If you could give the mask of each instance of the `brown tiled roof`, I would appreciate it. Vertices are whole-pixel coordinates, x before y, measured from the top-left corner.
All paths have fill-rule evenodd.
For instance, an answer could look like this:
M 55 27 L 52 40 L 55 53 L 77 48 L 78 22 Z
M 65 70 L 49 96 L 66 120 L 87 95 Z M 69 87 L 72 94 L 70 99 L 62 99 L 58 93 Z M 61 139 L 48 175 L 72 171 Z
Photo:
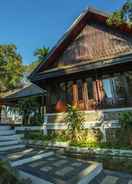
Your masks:
M 81 31 L 87 25 L 88 21 L 97 22 L 109 27 L 106 23 L 107 17 L 108 19 L 108 14 L 105 13 L 92 8 L 93 9 L 89 8 L 83 12 L 75 21 L 72 25 L 64 35 L 57 43 L 50 52 L 46 59 L 46 61 L 41 63 L 38 66 L 31 74 L 29 77 L 33 82 L 37 74 L 45 70 L 46 69 L 57 60 L 64 51 L 66 51 L 66 48 L 74 41 L 77 36 Z M 106 44 L 102 46 L 107 47 L 107 49 L 105 49 L 105 52 L 98 50 L 98 54 L 95 50 L 90 51 L 89 53 L 90 53 L 88 57 L 83 59 L 89 60 L 92 59 L 96 59 L 98 58 L 96 57 L 101 55 L 102 58 L 107 56 L 108 57 L 111 53 L 114 55 L 111 55 L 117 57 L 116 56 L 121 54 L 125 51 L 126 53 L 131 51 L 132 50 L 128 48 L 128 44 L 126 48 L 118 46 L 118 49 L 114 47 L 117 43 L 121 42 L 121 46 L 123 44 L 125 40 L 118 39 L 114 44 Z M 118 27 L 112 26 L 113 32 L 117 32 L 117 34 L 122 34 L 127 37 L 127 40 L 132 37 L 132 29 L 127 26 L 128 25 L 124 23 L 124 24 Z M 102 33 L 102 38 L 98 39 L 99 43 L 106 37 L 105 33 Z M 113 39 L 113 35 L 110 35 L 109 33 L 109 40 Z M 90 48 L 88 49 L 91 49 L 91 45 L 89 46 Z M 98 45 L 98 46 L 100 50 L 100 45 Z M 96 58 L 91 58 L 94 56 Z M 131 48 L 131 44 L 130 43 L 130 48 Z M 97 31 L 95 30 L 94 30 L 95 32 Z M 116 49 L 116 53 L 115 51 Z

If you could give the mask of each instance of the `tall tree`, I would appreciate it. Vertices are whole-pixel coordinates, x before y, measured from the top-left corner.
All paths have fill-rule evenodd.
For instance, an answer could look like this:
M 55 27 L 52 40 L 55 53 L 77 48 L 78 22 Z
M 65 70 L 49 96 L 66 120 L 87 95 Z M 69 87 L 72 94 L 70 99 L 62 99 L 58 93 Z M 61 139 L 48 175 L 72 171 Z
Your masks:
M 43 47 L 41 48 L 39 48 L 35 50 L 34 55 L 36 58 L 36 60 L 31 63 L 32 64 L 26 65 L 24 67 L 24 72 L 25 70 L 26 75 L 32 72 L 37 66 L 40 62 L 44 62 L 45 61 L 45 57 L 47 56 L 49 52 L 49 48 Z
M 21 83 L 20 83 L 22 76 L 23 73 L 22 58 L 18 52 L 16 46 L 13 44 L 9 44 L 11 45 L 0 45 L 0 93 L 3 92 L 7 92 L 5 91 L 11 90 L 20 86 Z
M 120 9 L 116 11 L 108 18 L 107 22 L 109 25 L 113 24 L 118 26 L 119 25 L 123 24 L 125 22 L 127 23 L 129 27 L 132 27 L 132 0 L 126 0 L 126 1 Z

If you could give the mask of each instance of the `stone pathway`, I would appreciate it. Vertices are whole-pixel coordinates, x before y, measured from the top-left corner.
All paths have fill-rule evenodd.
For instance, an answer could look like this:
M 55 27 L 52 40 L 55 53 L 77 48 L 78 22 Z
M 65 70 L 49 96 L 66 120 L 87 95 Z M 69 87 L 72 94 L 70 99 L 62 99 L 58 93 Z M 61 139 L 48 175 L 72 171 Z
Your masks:
M 132 175 L 126 174 L 121 172 L 117 172 L 105 170 L 102 171 L 104 172 L 102 172 L 89 183 L 92 184 L 132 184 Z
M 17 169 L 22 177 L 27 178 L 32 178 L 32 184 L 89 184 L 132 184 L 132 176 L 123 173 L 113 172 L 108 171 L 102 169 L 102 165 L 98 163 L 84 160 L 80 160 L 71 158 L 60 154 L 52 150 L 46 149 L 41 150 L 32 148 L 27 148 L 18 137 L 13 130 L 11 130 L 9 126 L 0 126 L 0 156 L 6 157 L 10 162 L 13 167 Z
M 38 184 L 36 183 L 45 184 L 74 184 L 82 182 L 86 184 L 90 181 L 102 171 L 102 164 L 94 162 L 86 161 L 79 160 L 63 156 L 59 154 L 52 150 L 46 149 L 41 150 L 32 148 L 28 148 L 23 144 L 21 140 L 16 134 L 14 130 L 13 130 L 8 126 L 0 126 L 0 153 L 1 157 L 8 159 L 11 165 L 19 171 L 20 175 L 25 178 L 29 178 L 32 180 L 32 184 Z
M 32 161 L 32 162 L 20 165 L 19 164 L 16 168 L 24 172 L 32 175 L 42 179 L 49 182 L 53 184 L 74 184 L 84 181 L 82 180 L 87 180 L 83 182 L 86 184 L 102 171 L 102 166 L 99 164 L 94 162 L 90 162 L 74 159 L 66 157 L 61 155 L 56 155 L 54 152 L 52 155 L 48 156 L 37 161 Z

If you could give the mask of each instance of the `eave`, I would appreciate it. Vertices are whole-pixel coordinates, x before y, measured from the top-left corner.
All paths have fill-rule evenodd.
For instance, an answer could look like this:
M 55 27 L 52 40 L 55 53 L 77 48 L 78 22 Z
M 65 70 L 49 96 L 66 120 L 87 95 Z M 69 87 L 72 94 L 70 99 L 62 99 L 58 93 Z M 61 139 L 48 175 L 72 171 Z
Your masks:
M 43 80 L 47 81 L 46 80 L 54 79 L 75 74 L 81 73 L 81 72 L 102 70 L 109 69 L 111 67 L 124 64 L 132 64 L 132 53 L 128 53 L 130 54 L 120 56 L 120 57 L 113 58 L 105 60 L 104 59 L 99 61 L 100 60 L 95 61 L 91 63 L 88 62 L 90 61 L 83 63 L 85 64 L 76 65 L 78 66 L 74 65 L 72 67 L 63 69 L 59 69 L 54 71 L 48 72 L 46 74 L 46 70 L 45 72 L 42 72 L 35 76 L 35 79 L 32 80 L 36 83 L 38 81 Z M 130 68 L 131 69 L 132 71 L 132 68 Z

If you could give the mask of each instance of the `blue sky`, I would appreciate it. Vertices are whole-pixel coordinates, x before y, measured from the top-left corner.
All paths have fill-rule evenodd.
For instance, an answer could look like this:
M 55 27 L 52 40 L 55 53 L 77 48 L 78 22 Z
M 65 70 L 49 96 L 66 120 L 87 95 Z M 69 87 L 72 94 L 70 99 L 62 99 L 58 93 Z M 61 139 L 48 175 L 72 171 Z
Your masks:
M 73 21 L 86 7 L 90 6 L 95 7 L 98 9 L 104 10 L 110 12 L 115 10 L 119 8 L 124 2 L 124 0 L 47 0 L 49 1 L 43 0 L 2 0 L 0 6 L 0 44 L 4 44 L 15 43 L 19 51 L 23 58 L 23 62 L 26 64 L 30 63 L 35 60 L 33 53 L 35 49 L 43 46 L 44 45 L 51 48 L 56 42 L 63 34 Z

